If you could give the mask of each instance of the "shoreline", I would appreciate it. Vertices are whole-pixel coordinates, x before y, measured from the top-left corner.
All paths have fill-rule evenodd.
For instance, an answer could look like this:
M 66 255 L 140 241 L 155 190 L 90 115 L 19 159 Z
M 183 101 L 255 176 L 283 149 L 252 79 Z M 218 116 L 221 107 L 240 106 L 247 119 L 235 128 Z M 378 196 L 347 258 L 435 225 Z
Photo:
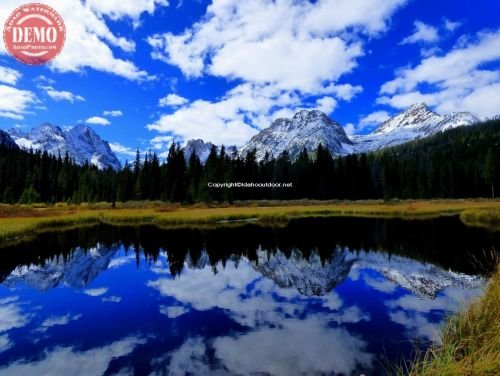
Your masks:
M 466 375 L 497 375 L 500 368 L 500 263 L 497 262 L 497 270 L 490 278 L 484 291 L 478 298 L 468 304 L 459 312 L 451 316 L 442 327 L 440 337 L 441 345 L 434 344 L 426 351 L 421 353 L 417 352 L 415 359 L 411 360 L 396 368 L 395 374 L 401 376 Z
M 500 230 L 500 200 L 482 199 L 466 199 L 462 200 L 395 200 L 387 202 L 379 201 L 330 201 L 326 202 L 305 200 L 288 202 L 278 201 L 237 202 L 231 205 L 225 204 L 213 205 L 201 204 L 185 206 L 160 202 L 135 202 L 117 203 L 114 208 L 111 203 L 103 203 L 76 205 L 57 204 L 53 205 L 0 205 L 0 243 L 47 231 L 55 231 L 62 228 L 84 226 L 102 223 L 113 225 L 152 225 L 171 228 L 182 227 L 231 226 L 247 224 L 248 222 L 265 225 L 275 225 L 286 224 L 289 220 L 312 217 L 345 217 L 419 219 L 434 218 L 442 216 L 457 215 L 465 225 L 486 228 L 490 230 Z

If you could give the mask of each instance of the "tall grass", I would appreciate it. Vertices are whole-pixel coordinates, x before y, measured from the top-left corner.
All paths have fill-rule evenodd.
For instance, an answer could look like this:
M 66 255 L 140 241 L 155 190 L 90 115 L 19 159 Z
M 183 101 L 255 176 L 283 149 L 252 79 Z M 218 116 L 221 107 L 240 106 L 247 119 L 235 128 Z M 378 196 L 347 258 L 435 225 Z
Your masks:
M 490 208 L 486 208 L 470 209 L 463 211 L 460 215 L 462 221 L 468 225 L 500 229 L 500 209 L 492 207 Z
M 485 294 L 460 313 L 450 318 L 442 330 L 441 338 L 442 344 L 438 346 L 434 346 L 424 353 L 417 355 L 416 359 L 398 369 L 397 374 L 413 376 L 443 376 L 478 375 L 493 376 L 500 375 L 500 266 L 490 280 L 486 289 Z
M 74 205 L 57 204 L 53 205 L 18 206 L 0 205 L 0 241 L 26 234 L 32 234 L 52 227 L 56 229 L 61 226 L 71 226 L 90 223 L 127 224 L 151 224 L 159 226 L 198 226 L 217 225 L 221 222 L 248 220 L 257 220 L 263 223 L 283 223 L 294 218 L 335 216 L 401 218 L 424 218 L 459 214 L 465 210 L 494 210 L 497 216 L 500 216 L 500 200 L 394 200 L 390 202 L 374 201 L 330 201 L 326 202 L 305 200 L 298 201 L 266 201 L 240 202 L 230 205 L 226 203 L 218 204 L 199 204 L 188 206 L 172 203 L 140 201 L 121 203 L 101 203 Z

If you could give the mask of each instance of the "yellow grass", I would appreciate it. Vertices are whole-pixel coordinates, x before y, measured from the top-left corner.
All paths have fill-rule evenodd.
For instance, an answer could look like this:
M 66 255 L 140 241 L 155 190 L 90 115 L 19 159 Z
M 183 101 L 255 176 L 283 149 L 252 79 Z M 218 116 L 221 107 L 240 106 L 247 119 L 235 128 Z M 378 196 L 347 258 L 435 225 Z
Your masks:
M 397 373 L 401 375 L 418 376 L 432 376 L 489 375 L 493 376 L 500 375 L 500 268 L 490 280 L 485 294 L 458 315 L 451 317 L 443 329 L 441 335 L 442 345 L 433 347 L 420 358 L 418 358 L 410 364 L 401 368 Z
M 485 209 L 478 208 L 474 209 L 470 209 L 463 211 L 460 215 L 461 220 L 468 225 L 475 226 L 491 228 L 498 230 L 500 230 L 500 210 L 496 207 L 489 208 L 483 208 Z
M 289 219 L 316 216 L 389 217 L 412 218 L 431 217 L 472 212 L 480 212 L 486 210 L 500 216 L 500 200 L 487 200 L 426 200 L 385 202 L 381 201 L 358 201 L 354 202 L 344 201 L 333 202 L 309 201 L 290 201 L 242 202 L 231 205 L 210 206 L 206 205 L 185 206 L 155 202 L 135 202 L 119 204 L 113 209 L 110 203 L 87 204 L 76 206 L 57 204 L 53 206 L 42 205 L 22 206 L 0 205 L 0 241 L 60 227 L 83 225 L 95 223 L 122 224 L 151 224 L 159 226 L 192 226 L 217 224 L 221 222 L 254 219 L 262 223 L 275 222 L 285 222 Z

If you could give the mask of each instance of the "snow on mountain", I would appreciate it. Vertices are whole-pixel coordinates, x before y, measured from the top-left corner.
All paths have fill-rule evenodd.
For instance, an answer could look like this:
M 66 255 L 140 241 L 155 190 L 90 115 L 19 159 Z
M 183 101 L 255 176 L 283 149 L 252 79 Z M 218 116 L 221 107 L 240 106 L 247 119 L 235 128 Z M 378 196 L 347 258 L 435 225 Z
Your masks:
M 210 141 L 205 143 L 201 138 L 196 140 L 189 140 L 186 145 L 183 149 L 186 161 L 190 161 L 189 160 L 193 152 L 198 156 L 201 162 L 205 162 L 210 154 L 210 151 L 213 145 Z
M 118 159 L 111 149 L 107 141 L 102 140 L 90 127 L 83 125 L 77 125 L 65 133 L 71 146 L 71 152 L 78 164 L 83 164 L 87 160 L 101 169 L 111 167 L 114 169 L 120 169 L 121 165 Z
M 485 281 L 481 276 L 473 276 L 444 269 L 435 265 L 418 261 L 405 257 L 392 254 L 377 252 L 369 252 L 367 253 L 359 253 L 355 262 L 352 268 L 365 269 L 369 269 L 377 271 L 391 281 L 420 297 L 424 297 L 434 299 L 440 291 L 447 287 L 474 288 L 481 287 Z
M 343 282 L 354 269 L 368 269 L 376 271 L 392 282 L 420 297 L 424 297 L 434 299 L 440 291 L 447 287 L 475 288 L 480 287 L 485 283 L 483 278 L 445 270 L 437 266 L 428 263 L 424 263 L 406 257 L 380 252 L 352 252 L 347 249 L 336 248 L 330 259 L 323 263 L 318 255 L 313 253 L 306 260 L 300 250 L 294 250 L 289 257 L 280 251 L 269 253 L 262 250 L 257 252 L 258 259 L 254 267 L 265 276 L 271 279 L 282 288 L 294 288 L 302 294 L 309 296 L 318 296 L 328 294 L 334 287 Z
M 271 279 L 281 288 L 296 288 L 301 294 L 309 296 L 319 296 L 327 294 L 337 285 L 343 281 L 350 272 L 354 259 L 349 259 L 349 253 L 335 252 L 329 260 L 323 264 L 321 258 L 313 252 L 307 260 L 300 250 L 293 250 L 289 258 L 280 251 L 272 254 L 262 250 L 257 252 L 258 260 L 254 267 L 265 276 Z
M 406 110 L 387 120 L 371 133 L 367 135 L 356 135 L 352 137 L 355 153 L 368 152 L 404 143 L 412 140 L 424 138 L 446 130 L 458 127 L 471 125 L 479 121 L 479 118 L 468 112 L 457 112 L 446 115 L 440 115 L 430 110 L 425 103 L 420 103 L 412 106 Z
M 186 162 L 188 162 L 193 152 L 197 155 L 202 163 L 206 162 L 210 153 L 211 149 L 213 145 L 211 142 L 205 142 L 200 139 L 195 140 L 189 140 L 183 150 Z M 225 146 L 226 153 L 230 156 L 237 154 L 237 148 L 234 146 Z M 216 149 L 219 154 L 220 151 L 220 147 L 216 145 Z
M 27 133 L 23 133 L 16 129 L 12 129 L 8 131 L 9 134 L 19 147 L 26 149 L 30 149 L 46 151 L 50 154 L 56 156 L 60 155 L 63 157 L 67 153 L 74 159 L 76 163 L 81 165 L 88 161 L 101 169 L 109 168 L 118 169 L 122 166 L 116 156 L 112 151 L 107 141 L 102 140 L 90 127 L 83 125 L 77 125 L 67 131 L 63 131 L 60 127 L 49 123 L 45 123 L 34 128 Z
M 18 146 L 8 133 L 2 130 L 0 130 L 0 147 L 2 147 L 10 149 L 18 149 Z
M 441 115 L 431 111 L 424 102 L 412 106 L 406 110 L 382 123 L 376 130 L 367 135 L 355 135 L 350 138 L 346 135 L 344 129 L 336 122 L 332 120 L 325 114 L 317 110 L 309 111 L 303 110 L 294 115 L 293 119 L 277 119 L 271 125 L 252 138 L 240 151 L 240 155 L 245 155 L 250 151 L 256 148 L 258 160 L 262 159 L 266 152 L 276 157 L 285 150 L 289 151 L 291 159 L 295 159 L 304 147 L 309 152 L 314 152 L 320 143 L 328 149 L 332 155 L 342 155 L 372 151 L 401 144 L 409 141 L 430 136 L 443 131 L 461 126 L 469 126 L 481 120 L 469 112 L 457 112 L 446 115 Z
M 351 275 L 355 276 L 359 274 L 356 270 L 367 269 L 378 272 L 392 283 L 411 292 L 417 296 L 433 299 L 446 287 L 473 288 L 481 288 L 485 282 L 484 278 L 451 271 L 429 263 L 422 262 L 405 257 L 378 251 L 366 251 L 361 250 L 354 252 L 346 248 L 336 247 L 329 259 L 323 261 L 315 251 L 306 258 L 300 249 L 294 249 L 289 256 L 279 250 L 272 252 L 262 249 L 257 250 L 257 261 L 250 261 L 245 256 L 241 259 L 252 264 L 253 268 L 282 288 L 292 288 L 307 296 L 320 296 L 328 294 L 338 285 Z M 119 247 L 106 247 L 98 246 L 89 250 L 76 248 L 68 259 L 61 256 L 46 260 L 41 265 L 17 266 L 2 284 L 8 287 L 14 287 L 20 284 L 25 284 L 38 290 L 45 291 L 55 287 L 65 285 L 77 288 L 83 288 L 90 284 L 100 273 L 106 271 L 115 257 Z M 195 262 L 188 252 L 183 265 L 190 269 L 203 269 L 211 266 L 209 254 L 204 250 Z M 238 263 L 240 258 L 233 256 L 233 262 Z
M 38 290 L 45 291 L 61 285 L 66 285 L 77 288 L 81 288 L 85 287 L 96 278 L 99 274 L 107 269 L 111 260 L 117 252 L 118 247 L 96 247 L 87 251 L 80 248 L 75 249 L 69 259 L 65 259 L 61 256 L 45 261 L 43 265 L 18 266 L 2 283 L 10 288 L 22 283 Z
M 343 128 L 336 122 L 330 119 L 327 115 L 320 111 L 316 110 L 302 110 L 294 115 L 293 119 L 278 119 L 273 122 L 270 127 L 266 128 L 256 135 L 245 145 L 240 149 L 240 155 L 244 155 L 256 148 L 256 155 L 258 160 L 263 159 L 267 151 L 270 156 L 278 157 L 286 149 L 289 153 L 291 159 L 295 159 L 304 148 L 309 152 L 314 152 L 320 143 L 329 150 L 332 154 L 339 155 L 344 155 L 352 152 L 352 142 L 347 136 Z

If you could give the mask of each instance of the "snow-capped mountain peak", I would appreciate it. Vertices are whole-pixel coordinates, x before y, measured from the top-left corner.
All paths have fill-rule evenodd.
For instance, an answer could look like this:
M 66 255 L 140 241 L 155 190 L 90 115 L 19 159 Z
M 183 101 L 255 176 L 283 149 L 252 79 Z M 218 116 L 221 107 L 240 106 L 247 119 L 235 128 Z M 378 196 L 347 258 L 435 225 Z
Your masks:
M 413 105 L 406 110 L 395 116 L 383 122 L 372 134 L 381 134 L 388 133 L 404 129 L 408 129 L 421 128 L 436 124 L 445 119 L 444 117 L 431 111 L 425 103 L 420 103 Z
M 189 160 L 194 151 L 199 158 L 201 162 L 205 162 L 210 154 L 210 151 L 213 145 L 211 142 L 205 142 L 199 138 L 195 140 L 189 140 L 186 145 L 183 149 L 186 161 L 190 161 Z
M 17 145 L 25 149 L 30 149 L 46 151 L 51 155 L 63 157 L 66 153 L 74 159 L 76 163 L 83 164 L 88 161 L 101 169 L 109 168 L 118 169 L 121 167 L 119 161 L 107 142 L 101 139 L 93 129 L 85 125 L 79 124 L 68 130 L 64 131 L 58 126 L 49 123 L 45 123 L 34 128 L 27 133 L 23 133 L 16 129 L 11 129 L 8 132 Z
M 183 149 L 184 156 L 187 163 L 194 151 L 202 163 L 205 163 L 209 156 L 212 148 L 214 144 L 210 142 L 206 142 L 201 139 L 194 139 L 188 141 L 186 145 Z M 230 156 L 237 155 L 238 149 L 234 146 L 225 146 L 225 153 Z M 217 154 L 221 152 L 221 147 L 217 146 L 216 147 Z
M 256 148 L 257 159 L 263 159 L 266 153 L 277 158 L 284 150 L 288 151 L 292 159 L 296 158 L 304 148 L 309 152 L 314 152 L 320 143 L 329 150 L 333 154 L 341 155 L 350 153 L 352 143 L 341 126 L 322 112 L 317 110 L 301 110 L 294 115 L 291 119 L 281 118 L 274 121 L 271 126 L 263 130 L 252 138 L 240 151 L 240 155 L 244 155 Z
M 413 140 L 428 137 L 443 131 L 461 126 L 467 126 L 479 122 L 480 119 L 468 112 L 457 112 L 446 115 L 441 115 L 434 112 L 424 103 L 418 103 L 385 121 L 374 131 L 367 135 L 357 135 L 352 137 L 355 144 L 354 151 L 358 153 L 364 152 L 368 152 L 404 143 Z

